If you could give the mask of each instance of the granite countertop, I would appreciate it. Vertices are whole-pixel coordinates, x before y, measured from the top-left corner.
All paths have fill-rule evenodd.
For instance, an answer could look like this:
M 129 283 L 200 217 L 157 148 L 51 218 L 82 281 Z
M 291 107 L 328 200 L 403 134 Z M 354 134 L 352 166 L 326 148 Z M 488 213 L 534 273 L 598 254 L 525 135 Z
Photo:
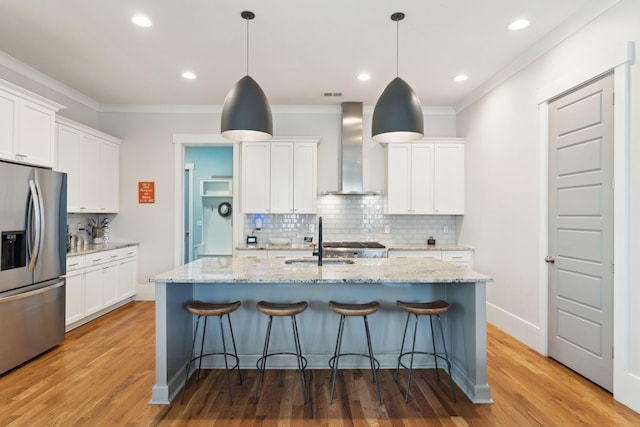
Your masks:
M 369 283 L 466 283 L 494 281 L 490 277 L 437 260 L 421 260 L 417 263 L 415 259 L 353 259 L 354 263 L 345 265 L 325 265 L 320 267 L 315 264 L 285 264 L 282 259 L 267 258 L 263 259 L 247 258 L 213 257 L 200 259 L 154 277 L 154 282 L 189 283 L 253 283 L 276 284 Z
M 105 245 L 103 244 L 90 244 L 85 248 L 80 247 L 71 249 L 67 251 L 67 257 L 71 257 L 89 254 L 99 252 L 119 249 L 127 247 L 140 245 L 136 242 L 111 242 Z

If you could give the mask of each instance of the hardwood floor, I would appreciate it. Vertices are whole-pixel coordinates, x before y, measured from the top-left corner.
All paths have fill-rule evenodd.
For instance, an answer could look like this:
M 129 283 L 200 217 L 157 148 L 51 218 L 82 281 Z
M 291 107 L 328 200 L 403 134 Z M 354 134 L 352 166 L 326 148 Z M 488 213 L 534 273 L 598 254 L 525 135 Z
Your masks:
M 377 404 L 369 370 L 340 370 L 334 404 L 329 406 L 330 370 L 313 371 L 312 391 L 314 418 L 310 417 L 308 405 L 304 407 L 296 371 L 268 370 L 259 402 L 254 404 L 252 398 L 255 388 L 256 370 L 243 370 L 243 385 L 238 384 L 236 372 L 232 377 L 234 404 L 229 406 L 224 371 L 203 371 L 198 385 L 193 377 L 189 384 L 184 406 L 178 400 L 170 405 L 149 405 L 150 391 L 154 381 L 154 306 L 152 302 L 135 302 L 70 332 L 62 345 L 0 377 L 0 426 L 343 426 L 640 426 L 640 415 L 613 400 L 610 394 L 552 360 L 543 357 L 492 326 L 488 328 L 488 378 L 495 405 L 472 405 L 459 389 L 457 403 L 451 402 L 449 384 L 445 374 L 437 384 L 434 372 L 425 370 L 414 371 L 410 401 L 405 405 L 402 392 L 407 376 L 395 383 L 392 370 L 381 370 L 379 375 L 384 406 Z

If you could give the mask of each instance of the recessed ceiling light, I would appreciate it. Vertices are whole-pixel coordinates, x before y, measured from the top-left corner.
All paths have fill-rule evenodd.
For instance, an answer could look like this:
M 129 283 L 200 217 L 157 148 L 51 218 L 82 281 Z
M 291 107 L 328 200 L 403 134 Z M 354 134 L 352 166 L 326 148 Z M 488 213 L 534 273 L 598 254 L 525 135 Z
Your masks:
M 190 71 L 186 71 L 181 74 L 181 76 L 185 79 L 192 80 L 196 79 L 197 75 Z
M 452 79 L 457 82 L 462 82 L 467 80 L 468 78 L 468 76 L 464 74 L 458 74 Z
M 152 26 L 152 22 L 147 16 L 143 15 L 136 15 L 132 17 L 132 22 L 137 25 L 141 27 L 148 27 Z
M 518 19 L 509 24 L 508 29 L 512 30 L 514 31 L 523 29 L 529 26 L 530 25 L 530 21 L 526 19 Z
M 360 73 L 359 75 L 358 73 L 357 79 L 360 81 L 366 81 L 370 80 L 371 76 L 367 73 Z

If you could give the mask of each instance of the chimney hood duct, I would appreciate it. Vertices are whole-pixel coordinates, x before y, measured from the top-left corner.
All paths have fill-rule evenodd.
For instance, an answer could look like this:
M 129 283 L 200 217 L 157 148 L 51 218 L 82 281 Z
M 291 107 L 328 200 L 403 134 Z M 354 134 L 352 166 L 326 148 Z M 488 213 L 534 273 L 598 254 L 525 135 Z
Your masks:
M 375 195 L 378 193 L 371 191 L 363 191 L 363 172 L 362 168 L 363 158 L 363 102 L 344 102 L 342 105 L 342 125 L 340 159 L 341 167 L 339 170 L 340 187 L 338 191 L 330 191 L 322 194 L 329 195 Z

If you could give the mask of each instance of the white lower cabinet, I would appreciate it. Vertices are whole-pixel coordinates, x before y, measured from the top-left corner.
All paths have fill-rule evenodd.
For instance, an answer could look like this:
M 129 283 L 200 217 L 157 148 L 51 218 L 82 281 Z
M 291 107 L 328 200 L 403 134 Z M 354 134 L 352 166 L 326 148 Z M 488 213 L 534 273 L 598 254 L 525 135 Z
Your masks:
M 67 258 L 66 293 L 66 309 L 65 322 L 68 330 L 72 329 L 97 317 L 119 306 L 123 302 L 135 295 L 135 288 L 137 273 L 137 247 L 123 248 Z
M 389 258 L 428 258 L 440 260 L 459 266 L 471 271 L 474 265 L 473 260 L 473 251 L 464 249 L 458 250 L 422 250 L 418 249 L 412 250 L 399 250 L 391 249 L 388 254 Z
M 241 258 L 267 258 L 267 251 L 265 250 L 257 250 L 259 249 L 254 250 L 248 249 L 250 250 L 237 250 L 236 253 L 236 257 Z

